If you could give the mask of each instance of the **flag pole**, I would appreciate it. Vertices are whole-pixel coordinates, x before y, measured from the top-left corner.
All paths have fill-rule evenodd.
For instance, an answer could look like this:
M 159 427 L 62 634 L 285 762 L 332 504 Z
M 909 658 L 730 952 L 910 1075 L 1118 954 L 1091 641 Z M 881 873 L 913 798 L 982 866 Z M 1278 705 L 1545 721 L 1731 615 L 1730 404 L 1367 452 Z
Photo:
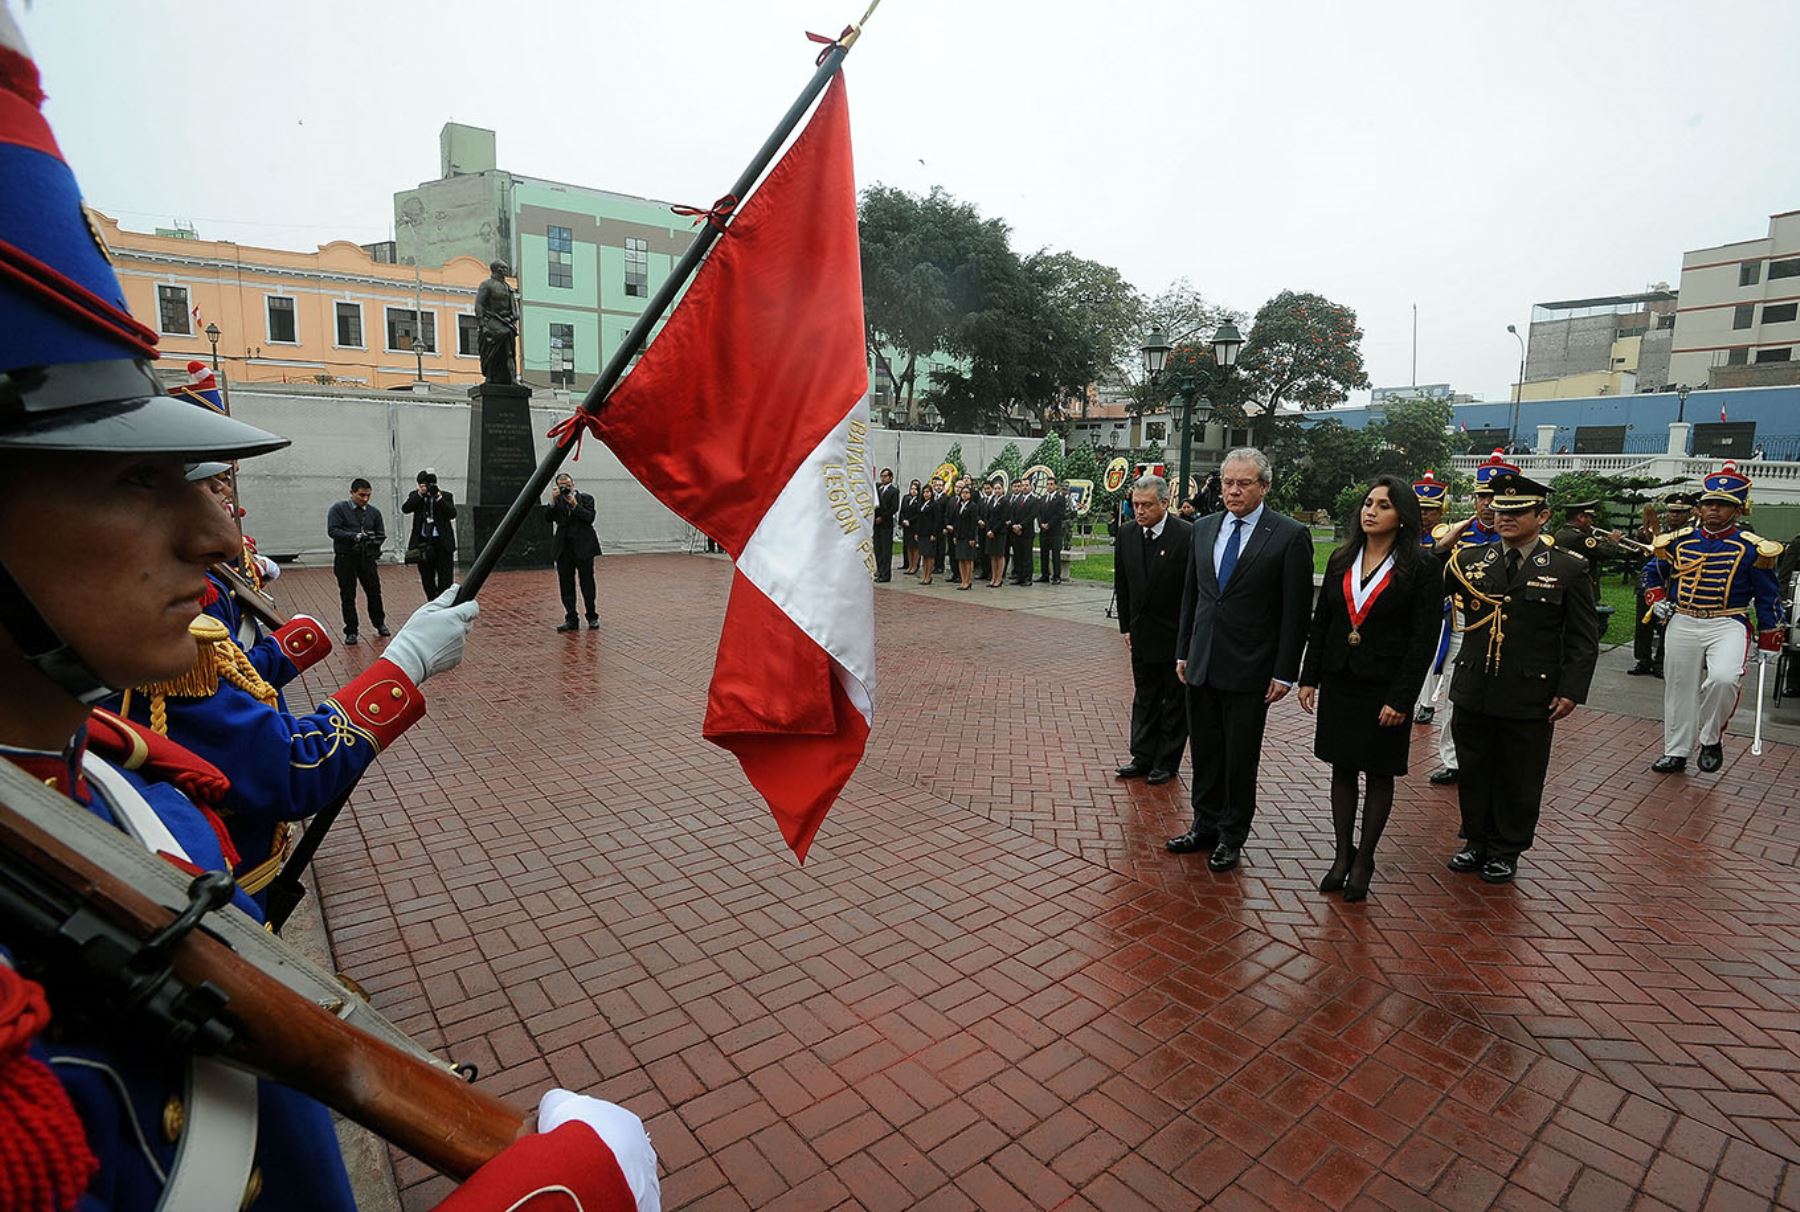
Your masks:
M 579 405 L 580 412 L 595 416 L 633 358 L 649 340 L 650 334 L 729 223 L 729 216 L 703 221 L 694 239 L 645 308 Z M 881 0 L 873 0 L 860 22 L 849 26 L 821 57 L 815 73 L 728 192 L 741 204 L 821 93 L 841 68 L 842 62 Z M 466 573 L 455 600 L 460 603 L 474 598 L 567 456 L 573 443 L 559 442 L 548 451 Z

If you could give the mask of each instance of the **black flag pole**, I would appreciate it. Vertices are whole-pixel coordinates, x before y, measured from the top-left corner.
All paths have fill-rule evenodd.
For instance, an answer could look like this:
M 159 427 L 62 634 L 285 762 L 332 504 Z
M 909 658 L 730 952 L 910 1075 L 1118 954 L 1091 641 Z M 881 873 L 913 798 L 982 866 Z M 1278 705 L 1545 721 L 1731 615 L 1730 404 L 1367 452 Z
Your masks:
M 881 0 L 872 0 L 861 21 L 847 27 L 820 57 L 817 70 L 724 198 L 709 212 L 692 242 L 645 308 L 579 405 L 579 413 L 595 416 L 633 358 L 648 342 L 651 332 L 704 259 L 714 242 L 729 227 L 729 210 L 741 204 L 780 151 L 821 92 L 840 69 L 844 59 Z M 460 604 L 474 598 L 568 455 L 573 441 L 561 440 L 547 452 L 463 578 L 455 601 Z

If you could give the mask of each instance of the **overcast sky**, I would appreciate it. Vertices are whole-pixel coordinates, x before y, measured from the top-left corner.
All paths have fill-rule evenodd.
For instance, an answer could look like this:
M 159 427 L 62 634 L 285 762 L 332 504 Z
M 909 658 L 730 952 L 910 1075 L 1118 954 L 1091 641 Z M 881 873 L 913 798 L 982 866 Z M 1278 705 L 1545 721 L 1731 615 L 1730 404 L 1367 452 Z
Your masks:
M 859 183 L 945 189 L 1011 224 L 1019 251 L 1051 246 L 1114 265 L 1148 294 L 1185 275 L 1210 297 L 1249 311 L 1282 288 L 1318 291 L 1357 310 L 1375 385 L 1412 382 L 1412 304 L 1418 305 L 1418 379 L 1504 399 L 1519 356 L 1506 324 L 1527 322 L 1532 302 L 1677 284 L 1682 251 L 1765 234 L 1768 214 L 1800 207 L 1799 106 L 1800 3 L 1747 2 L 1265 2 L 1224 5 L 1170 0 L 885 0 L 847 64 Z M 140 0 L 14 0 L 15 12 L 41 64 L 52 122 L 92 204 L 139 230 L 190 218 L 203 236 L 293 248 L 389 236 L 392 192 L 438 175 L 438 130 L 447 119 L 495 128 L 503 169 L 681 202 L 706 203 L 724 191 L 808 76 L 815 51 L 803 31 L 838 32 L 866 0 L 715 0 L 392 4 L 379 0 L 204 4 Z

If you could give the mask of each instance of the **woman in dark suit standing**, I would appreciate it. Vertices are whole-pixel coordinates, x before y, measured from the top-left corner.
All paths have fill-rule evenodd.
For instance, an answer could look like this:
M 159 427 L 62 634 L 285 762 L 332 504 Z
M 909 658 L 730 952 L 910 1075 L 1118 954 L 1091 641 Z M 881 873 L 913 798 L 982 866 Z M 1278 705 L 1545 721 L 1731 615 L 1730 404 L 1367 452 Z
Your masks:
M 1004 482 L 998 479 L 989 482 L 992 492 L 984 500 L 982 539 L 990 570 L 989 588 L 1001 587 L 1005 574 L 1009 549 L 1008 507 Z
M 1411 711 L 1435 649 L 1442 612 L 1441 565 L 1420 547 L 1420 507 L 1409 483 L 1395 476 L 1380 476 L 1367 489 L 1353 533 L 1329 558 L 1313 616 L 1299 682 L 1299 704 L 1311 715 L 1317 706 L 1314 755 L 1332 766 L 1331 803 L 1336 850 L 1334 863 L 1319 885 L 1321 893 L 1342 890 L 1345 901 L 1364 900 L 1375 870 L 1375 852 L 1391 811 L 1397 777 L 1407 772 Z M 1366 780 L 1361 843 L 1354 842 L 1360 774 Z
M 917 518 L 921 504 L 921 486 L 919 480 L 915 479 L 910 482 L 908 490 L 900 505 L 898 513 L 903 536 L 903 572 L 910 574 L 916 573 L 919 557 L 917 538 Z
M 939 533 L 942 525 L 943 503 L 935 494 L 936 480 L 924 486 L 914 524 L 917 536 L 920 576 L 920 583 L 926 585 L 931 584 L 939 546 Z
M 972 484 L 966 480 L 961 484 L 954 507 L 953 530 L 954 553 L 960 580 L 960 590 L 971 590 L 975 560 L 981 545 L 981 510 L 975 499 Z

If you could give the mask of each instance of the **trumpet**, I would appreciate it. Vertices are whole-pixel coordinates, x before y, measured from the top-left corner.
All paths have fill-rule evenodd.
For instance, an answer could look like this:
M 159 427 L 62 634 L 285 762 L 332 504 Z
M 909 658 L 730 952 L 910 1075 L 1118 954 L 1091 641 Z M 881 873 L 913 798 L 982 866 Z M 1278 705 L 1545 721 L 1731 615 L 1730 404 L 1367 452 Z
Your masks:
M 1646 555 L 1654 554 L 1653 546 L 1621 535 L 1614 541 L 1623 548 Z

